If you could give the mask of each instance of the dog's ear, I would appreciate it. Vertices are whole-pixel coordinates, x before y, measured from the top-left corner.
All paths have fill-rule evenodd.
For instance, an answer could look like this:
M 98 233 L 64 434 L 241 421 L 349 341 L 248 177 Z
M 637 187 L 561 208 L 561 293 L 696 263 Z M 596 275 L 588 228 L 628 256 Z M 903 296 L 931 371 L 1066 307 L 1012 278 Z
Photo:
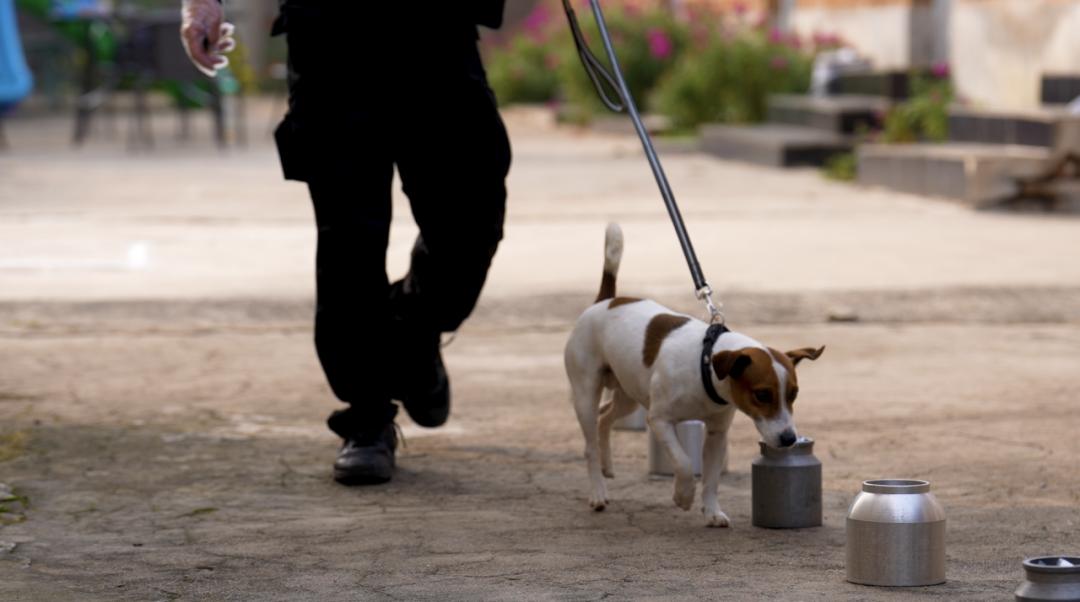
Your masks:
M 737 378 L 752 364 L 752 358 L 741 350 L 735 351 L 724 351 L 714 354 L 711 361 L 718 378 L 722 380 L 728 377 Z
M 816 349 L 812 348 L 804 348 L 787 351 L 786 354 L 792 361 L 796 365 L 804 359 L 815 360 L 822 354 L 825 348 L 824 346 Z

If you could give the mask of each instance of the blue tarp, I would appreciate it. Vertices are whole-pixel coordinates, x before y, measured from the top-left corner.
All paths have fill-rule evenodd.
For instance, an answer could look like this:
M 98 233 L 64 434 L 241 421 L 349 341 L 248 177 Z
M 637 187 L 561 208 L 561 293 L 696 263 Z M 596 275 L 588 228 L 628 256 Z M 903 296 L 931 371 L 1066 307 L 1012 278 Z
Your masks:
M 24 58 L 20 37 L 18 33 L 14 4 L 14 0 L 0 0 L 0 111 L 10 107 L 27 96 L 31 91 L 33 80 Z

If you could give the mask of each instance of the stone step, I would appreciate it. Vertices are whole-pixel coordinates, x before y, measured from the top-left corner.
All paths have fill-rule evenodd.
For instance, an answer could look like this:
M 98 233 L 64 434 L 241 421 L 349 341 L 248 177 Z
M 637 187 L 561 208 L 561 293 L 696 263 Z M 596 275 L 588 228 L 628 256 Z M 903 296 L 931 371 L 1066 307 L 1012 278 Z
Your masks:
M 853 134 L 880 129 L 886 113 L 891 105 L 891 100 L 877 96 L 853 95 L 818 97 L 806 95 L 773 95 L 768 98 L 768 121 L 778 123 L 816 128 L 840 134 Z
M 724 159 L 743 161 L 774 167 L 815 166 L 823 165 L 831 156 L 850 151 L 853 145 L 846 137 L 820 129 L 771 123 L 754 125 L 706 125 L 701 128 L 701 149 L 705 152 Z
M 954 143 L 899 145 L 860 145 L 856 152 L 857 162 L 858 182 L 867 185 L 878 186 L 909 193 L 953 199 L 972 206 L 994 204 L 1016 192 L 1015 178 L 1032 176 L 1044 169 L 1050 156 L 1049 149 L 1032 146 Z
M 911 77 L 908 71 L 888 71 L 864 73 L 854 73 L 842 74 L 830 82 L 827 89 L 830 94 L 841 95 L 860 95 L 875 96 L 893 100 L 902 100 L 910 97 L 910 81 Z
M 1052 147 L 1055 141 L 1058 125 L 1064 116 L 1064 109 L 1050 107 L 1025 111 L 1002 111 L 961 107 L 952 107 L 949 111 L 949 137 L 951 141 L 981 144 L 1022 145 L 1045 147 Z

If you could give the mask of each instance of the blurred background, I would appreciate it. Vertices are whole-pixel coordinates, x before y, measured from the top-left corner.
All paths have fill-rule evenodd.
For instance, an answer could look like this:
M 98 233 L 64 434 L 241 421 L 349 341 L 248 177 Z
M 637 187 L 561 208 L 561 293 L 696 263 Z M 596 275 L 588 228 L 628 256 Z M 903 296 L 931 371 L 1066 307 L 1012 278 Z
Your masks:
M 877 594 L 843 583 L 843 520 L 861 479 L 898 476 L 929 479 L 949 513 L 949 580 L 939 599 L 1006 599 L 1020 578 L 1021 557 L 1068 551 L 1080 540 L 1077 417 L 1080 345 L 1080 132 L 1080 0 L 602 0 L 623 69 L 652 132 L 701 262 L 733 325 L 780 349 L 828 345 L 823 359 L 800 369 L 799 426 L 824 462 L 826 527 L 789 535 L 750 528 L 750 464 L 759 436 L 748 419 L 736 418 L 722 497 L 736 529 L 704 533 L 698 515 L 670 508 L 670 484 L 646 477 L 646 434 L 616 432 L 612 507 L 600 515 L 587 510 L 578 426 L 568 400 L 562 350 L 571 327 L 596 290 L 605 224 L 617 220 L 627 235 L 619 289 L 700 316 L 684 260 L 628 118 L 605 112 L 579 63 L 559 0 L 508 0 L 505 28 L 481 31 L 482 52 L 513 146 L 506 231 L 477 311 L 445 353 L 454 388 L 454 417 L 444 429 L 420 429 L 399 415 L 408 442 L 393 484 L 360 492 L 335 486 L 329 474 L 337 443 L 323 422 L 339 405 L 324 380 L 311 344 L 316 230 L 306 187 L 283 179 L 271 136 L 287 107 L 284 40 L 270 37 L 276 0 L 225 0 L 239 43 L 229 68 L 210 80 L 191 67 L 179 43 L 179 0 L 0 0 L 0 599 L 466 599 L 627 598 L 864 600 Z M 407 201 L 396 185 L 387 268 L 392 280 L 405 272 L 416 232 Z M 377 56 L 325 57 L 349 79 Z M 594 50 L 600 42 L 586 1 L 572 0 Z
M 1075 144 L 1068 131 L 1068 103 L 1080 95 L 1080 38 L 1070 34 L 1080 26 L 1080 0 L 612 0 L 604 3 L 629 84 L 657 134 L 695 138 L 694 147 L 724 158 L 822 167 L 833 177 L 979 203 L 996 202 L 1018 194 L 1042 198 L 1058 192 L 1019 186 L 1015 178 L 1047 177 Z M 215 81 L 204 78 L 188 65 L 177 39 L 178 3 L 172 0 L 0 0 L 3 40 L 0 50 L 0 137 L 5 121 L 46 116 L 68 116 L 66 136 L 76 147 L 95 137 L 122 141 L 131 149 L 153 147 L 156 129 L 169 128 L 173 141 L 192 138 L 191 118 L 209 120 L 207 138 L 222 147 L 247 144 L 252 135 L 263 141 L 286 105 L 284 40 L 268 36 L 278 5 L 270 0 L 234 0 L 228 3 L 229 18 L 237 24 L 239 44 L 230 66 Z M 617 127 L 603 112 L 574 52 L 559 1 L 509 0 L 505 27 L 497 32 L 484 31 L 482 43 L 492 85 L 502 105 L 545 105 L 563 122 Z M 930 158 L 948 175 L 931 175 L 914 184 L 904 164 Z M 857 151 L 861 144 L 947 143 L 930 147 Z M 593 41 L 597 36 L 585 1 L 575 0 Z M 709 124 L 764 124 L 768 127 L 710 129 Z M 966 175 L 956 171 L 967 162 L 977 166 Z

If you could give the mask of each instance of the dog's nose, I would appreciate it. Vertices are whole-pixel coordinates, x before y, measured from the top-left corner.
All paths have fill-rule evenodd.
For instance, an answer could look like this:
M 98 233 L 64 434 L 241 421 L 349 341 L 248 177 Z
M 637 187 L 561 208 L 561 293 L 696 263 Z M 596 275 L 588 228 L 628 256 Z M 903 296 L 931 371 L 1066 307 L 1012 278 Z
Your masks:
M 787 429 L 781 433 L 779 437 L 780 447 L 784 448 L 789 447 L 795 444 L 797 437 L 793 429 Z

